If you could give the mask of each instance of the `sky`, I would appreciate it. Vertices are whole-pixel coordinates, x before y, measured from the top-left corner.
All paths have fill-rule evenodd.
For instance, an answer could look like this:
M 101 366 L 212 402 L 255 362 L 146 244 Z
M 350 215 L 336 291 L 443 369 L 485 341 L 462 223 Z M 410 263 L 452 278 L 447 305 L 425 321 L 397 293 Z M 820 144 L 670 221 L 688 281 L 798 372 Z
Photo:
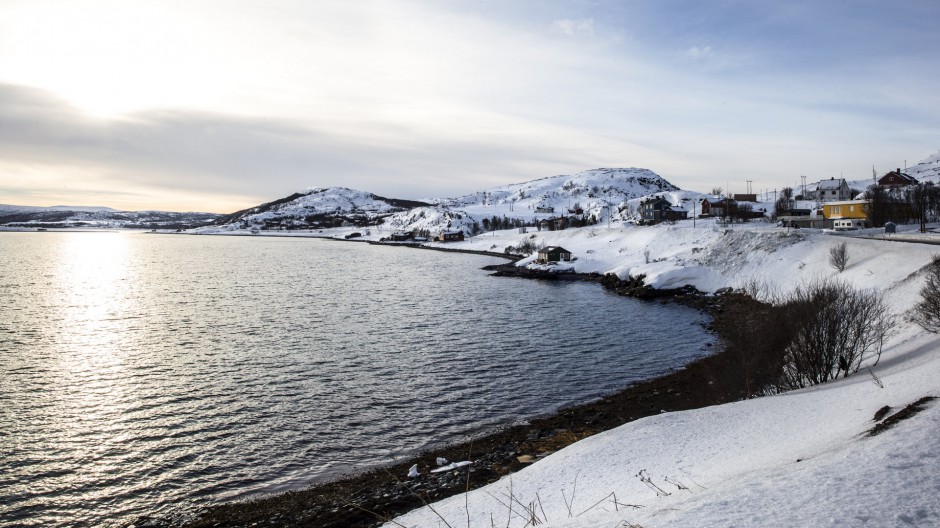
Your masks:
M 940 150 L 940 31 L 940 3 L 934 1 L 780 1 L 590 0 L 385 0 L 200 0 L 83 0 L 0 0 L 0 204 L 109 206 L 117 209 L 232 212 L 312 187 L 344 186 L 396 198 L 455 197 L 500 185 L 602 167 L 647 167 L 681 188 L 705 192 L 717 186 L 732 192 L 759 192 L 832 177 L 863 179 L 914 163 Z

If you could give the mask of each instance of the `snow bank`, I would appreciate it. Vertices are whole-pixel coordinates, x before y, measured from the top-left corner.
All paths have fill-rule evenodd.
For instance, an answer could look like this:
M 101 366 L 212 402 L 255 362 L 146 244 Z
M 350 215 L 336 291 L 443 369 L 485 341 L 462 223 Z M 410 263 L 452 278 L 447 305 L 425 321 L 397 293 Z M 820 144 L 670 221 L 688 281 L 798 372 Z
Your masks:
M 895 411 L 924 396 L 940 396 L 940 341 L 911 324 L 905 315 L 917 300 L 923 277 L 918 273 L 940 249 L 932 245 L 794 232 L 768 226 L 723 229 L 713 223 L 683 222 L 674 226 L 598 228 L 534 233 L 533 243 L 564 246 L 578 258 L 571 266 L 579 272 L 615 273 L 622 277 L 643 274 L 656 288 L 693 284 L 701 290 L 761 284 L 766 292 L 785 292 L 801 284 L 836 275 L 860 288 L 882 290 L 899 323 L 874 371 L 880 383 L 864 371 L 843 380 L 795 392 L 685 412 L 667 413 L 642 419 L 576 443 L 486 487 L 433 504 L 400 517 L 386 526 L 428 527 L 445 526 L 438 514 L 454 527 L 469 527 L 528 526 L 534 513 L 541 526 L 575 528 L 602 526 L 684 527 L 729 526 L 940 526 L 940 405 L 928 404 L 925 410 L 878 436 L 867 436 L 877 410 L 888 404 Z M 532 235 L 505 232 L 460 243 L 469 249 L 502 248 Z M 839 275 L 828 263 L 829 247 L 846 242 L 849 256 L 849 267 Z

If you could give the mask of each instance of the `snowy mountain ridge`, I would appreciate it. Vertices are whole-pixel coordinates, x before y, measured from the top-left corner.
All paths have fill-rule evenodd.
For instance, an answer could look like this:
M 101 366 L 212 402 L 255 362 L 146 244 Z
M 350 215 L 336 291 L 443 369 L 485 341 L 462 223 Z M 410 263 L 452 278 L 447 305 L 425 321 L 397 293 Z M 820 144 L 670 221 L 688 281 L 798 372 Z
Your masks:
M 940 149 L 937 152 L 914 165 L 907 170 L 907 174 L 922 182 L 931 182 L 935 184 L 940 184 Z
M 595 222 L 604 221 L 608 216 L 616 218 L 626 214 L 628 202 L 637 201 L 651 194 L 680 192 L 679 188 L 649 169 L 637 168 L 600 168 L 569 175 L 558 175 L 515 184 L 501 186 L 456 198 L 433 200 L 434 206 L 411 210 L 393 215 L 386 222 L 392 229 L 421 231 L 460 230 L 472 235 L 491 222 L 501 221 L 505 224 L 528 223 L 554 217 L 573 215 Z
M 286 197 L 219 218 L 214 227 L 229 231 L 249 229 L 316 229 L 342 226 L 382 226 L 391 230 L 426 231 L 461 230 L 468 234 L 476 233 L 493 218 L 512 220 L 518 223 L 577 213 L 581 217 L 598 221 L 610 214 L 617 215 L 627 202 L 655 193 L 678 192 L 678 188 L 649 169 L 633 168 L 602 168 L 585 171 L 572 175 L 558 175 L 516 184 L 505 185 L 455 198 L 431 199 L 426 202 L 385 198 L 368 192 L 341 187 L 313 187 Z
M 341 187 L 312 187 L 281 199 L 266 203 L 221 217 L 215 224 L 230 230 L 252 228 L 280 229 L 337 227 L 343 225 L 371 225 L 377 223 L 390 214 L 428 205 L 423 202 L 385 198 L 368 192 Z
M 680 189 L 651 170 L 642 168 L 598 168 L 577 173 L 573 175 L 558 175 L 534 180 L 527 182 L 502 186 L 453 199 L 439 200 L 437 204 L 448 207 L 461 207 L 514 204 L 515 208 L 533 210 L 539 207 L 569 208 L 578 203 L 585 209 L 590 209 L 611 204 L 615 205 L 627 200 L 662 191 L 675 191 Z

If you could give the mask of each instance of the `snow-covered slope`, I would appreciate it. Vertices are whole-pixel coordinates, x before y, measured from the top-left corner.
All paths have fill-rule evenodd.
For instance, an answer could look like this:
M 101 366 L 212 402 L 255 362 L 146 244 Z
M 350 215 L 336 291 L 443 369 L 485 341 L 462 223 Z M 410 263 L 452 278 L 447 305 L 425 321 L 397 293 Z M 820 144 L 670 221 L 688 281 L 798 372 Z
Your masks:
M 343 224 L 366 225 L 374 224 L 390 214 L 426 205 L 422 202 L 384 198 L 367 192 L 340 187 L 310 188 L 281 199 L 228 215 L 219 219 L 216 224 L 228 229 L 248 229 L 256 227 L 275 228 L 313 227 L 317 228 L 338 226 Z
M 908 169 L 907 173 L 918 180 L 924 182 L 928 181 L 936 184 L 940 184 L 940 150 Z
M 502 186 L 458 198 L 437 201 L 440 205 L 471 210 L 479 206 L 490 207 L 513 204 L 513 211 L 533 211 L 540 207 L 554 208 L 559 214 L 578 205 L 585 209 L 590 209 L 616 205 L 624 201 L 662 191 L 676 191 L 680 189 L 650 170 L 639 168 L 599 168 L 578 173 L 574 175 L 559 175 L 535 180 L 524 183 Z
M 574 175 L 562 175 L 493 188 L 457 198 L 433 199 L 423 202 L 383 198 L 366 192 L 343 188 L 312 188 L 278 200 L 228 215 L 218 220 L 215 227 L 202 231 L 221 230 L 232 231 L 258 229 L 328 228 L 342 225 L 363 226 L 384 223 L 383 231 L 422 231 L 434 234 L 446 230 L 461 230 L 470 235 L 485 229 L 493 218 L 521 224 L 552 217 L 576 214 L 580 218 L 603 222 L 609 213 L 615 218 L 625 217 L 635 211 L 635 203 L 642 197 L 657 193 L 678 193 L 678 188 L 648 169 L 629 168 L 588 170 Z M 677 206 L 683 203 L 683 196 L 674 195 Z
M 605 222 L 609 214 L 614 218 L 625 218 L 636 211 L 636 204 L 644 197 L 657 193 L 667 194 L 681 192 L 678 188 L 652 171 L 639 168 L 601 168 L 570 175 L 561 175 L 493 188 L 457 198 L 431 200 L 434 206 L 393 215 L 386 221 L 391 229 L 436 231 L 462 229 L 469 235 L 486 228 L 484 220 L 488 222 L 495 218 L 524 223 L 555 217 L 573 215 L 596 222 Z M 672 197 L 677 205 L 682 203 L 682 197 L 677 195 Z
M 848 378 L 799 391 L 685 412 L 667 413 L 642 419 L 569 446 L 508 477 L 466 495 L 459 495 L 397 518 L 385 527 L 463 526 L 473 528 L 500 526 L 519 528 L 533 525 L 560 528 L 614 527 L 787 526 L 940 526 L 940 402 L 927 403 L 925 410 L 878 436 L 868 436 L 877 410 L 889 405 L 894 413 L 924 396 L 940 396 L 940 341 L 910 322 L 910 313 L 924 279 L 922 271 L 938 251 L 936 245 L 836 236 L 808 230 L 796 232 L 762 223 L 723 229 L 712 221 L 674 225 L 594 227 L 522 235 L 506 231 L 449 247 L 478 247 L 489 239 L 496 250 L 526 238 L 539 245 L 560 245 L 571 251 L 578 260 L 553 266 L 587 272 L 645 275 L 648 283 L 664 288 L 690 284 L 708 292 L 723 286 L 765 285 L 767 292 L 786 292 L 798 285 L 834 276 L 856 287 L 881 291 L 898 322 L 872 375 L 864 370 Z M 838 275 L 829 263 L 830 248 L 843 242 L 847 245 L 850 265 Z M 895 235 L 899 238 L 940 235 Z

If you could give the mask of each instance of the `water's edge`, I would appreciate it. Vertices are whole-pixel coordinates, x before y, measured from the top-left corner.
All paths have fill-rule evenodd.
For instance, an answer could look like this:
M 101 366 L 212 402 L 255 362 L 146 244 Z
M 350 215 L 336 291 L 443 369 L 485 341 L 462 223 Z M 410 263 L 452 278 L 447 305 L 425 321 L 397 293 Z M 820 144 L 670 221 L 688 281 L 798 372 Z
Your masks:
M 742 396 L 736 390 L 722 385 L 714 374 L 727 355 L 716 352 L 664 375 L 636 383 L 596 401 L 562 408 L 548 414 L 530 418 L 526 423 L 506 426 L 474 436 L 469 435 L 465 441 L 440 446 L 385 467 L 376 467 L 366 472 L 346 475 L 300 490 L 294 490 L 249 500 L 207 506 L 196 511 L 182 511 L 170 517 L 136 519 L 134 527 L 174 527 L 247 526 L 270 523 L 280 526 L 373 527 L 424 504 L 480 487 L 525 467 L 530 462 L 582 439 L 643 417 L 661 413 L 692 409 L 737 400 Z M 494 275 L 543 280 L 576 280 L 597 282 L 604 288 L 622 295 L 645 299 L 664 298 L 713 314 L 722 309 L 723 298 L 703 295 L 693 289 L 654 290 L 609 276 L 594 274 L 550 274 L 530 272 L 507 264 L 486 266 Z M 431 474 L 438 458 L 474 461 L 468 469 Z M 516 261 L 520 257 L 483 251 L 461 250 L 414 245 L 409 247 L 436 251 L 470 253 Z M 421 477 L 407 479 L 408 469 L 417 465 Z

